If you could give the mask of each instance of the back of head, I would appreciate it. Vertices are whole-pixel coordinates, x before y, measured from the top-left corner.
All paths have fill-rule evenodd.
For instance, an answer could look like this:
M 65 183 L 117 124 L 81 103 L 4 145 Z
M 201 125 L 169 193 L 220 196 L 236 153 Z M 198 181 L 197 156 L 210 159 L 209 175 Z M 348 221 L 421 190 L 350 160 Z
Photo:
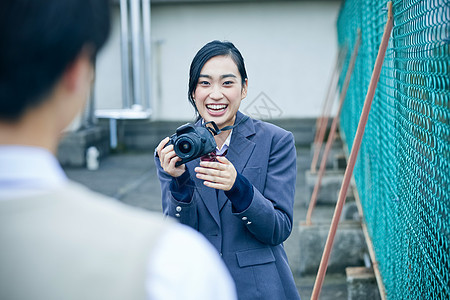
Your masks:
M 64 71 L 76 58 L 85 47 L 89 47 L 93 62 L 98 51 L 104 44 L 107 39 L 110 28 L 109 0 L 1 0 L 0 8 L 0 120 L 15 121 L 29 108 L 40 105 Z

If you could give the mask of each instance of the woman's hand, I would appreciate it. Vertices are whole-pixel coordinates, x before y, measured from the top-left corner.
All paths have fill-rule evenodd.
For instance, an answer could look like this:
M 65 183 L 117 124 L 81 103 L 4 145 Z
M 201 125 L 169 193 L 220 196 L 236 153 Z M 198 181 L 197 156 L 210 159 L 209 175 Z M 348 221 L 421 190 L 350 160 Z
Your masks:
M 169 137 L 164 138 L 159 144 L 156 149 L 158 154 L 161 166 L 165 172 L 174 177 L 179 177 L 185 172 L 186 168 L 184 164 L 177 167 L 176 168 L 175 163 L 182 160 L 175 153 L 173 145 L 165 146 L 169 141 Z
M 236 169 L 233 165 L 226 157 L 222 156 L 218 156 L 215 158 L 219 161 L 217 162 L 200 161 L 200 167 L 195 167 L 196 177 L 203 180 L 205 185 L 209 187 L 226 191 L 230 190 L 233 186 L 236 179 L 237 173 Z

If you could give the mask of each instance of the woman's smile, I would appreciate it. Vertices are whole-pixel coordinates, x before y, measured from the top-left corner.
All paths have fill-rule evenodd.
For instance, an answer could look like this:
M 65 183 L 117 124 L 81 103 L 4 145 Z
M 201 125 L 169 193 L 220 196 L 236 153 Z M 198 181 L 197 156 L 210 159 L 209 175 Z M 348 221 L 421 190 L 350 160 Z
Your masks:
M 210 115 L 215 116 L 220 116 L 224 114 L 225 113 L 228 106 L 227 104 L 207 104 L 206 107 Z

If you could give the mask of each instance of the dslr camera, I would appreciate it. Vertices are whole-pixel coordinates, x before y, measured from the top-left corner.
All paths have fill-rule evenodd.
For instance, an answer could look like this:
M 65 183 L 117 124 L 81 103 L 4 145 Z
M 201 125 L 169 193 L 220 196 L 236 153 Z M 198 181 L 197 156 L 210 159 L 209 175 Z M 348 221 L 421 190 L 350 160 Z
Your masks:
M 216 143 L 213 135 L 210 128 L 205 126 L 197 127 L 192 124 L 188 123 L 177 128 L 176 133 L 171 136 L 169 141 L 166 146 L 170 145 L 174 145 L 174 150 L 177 156 L 181 158 L 181 161 L 176 162 L 176 166 L 179 166 L 204 155 L 208 154 L 216 149 Z

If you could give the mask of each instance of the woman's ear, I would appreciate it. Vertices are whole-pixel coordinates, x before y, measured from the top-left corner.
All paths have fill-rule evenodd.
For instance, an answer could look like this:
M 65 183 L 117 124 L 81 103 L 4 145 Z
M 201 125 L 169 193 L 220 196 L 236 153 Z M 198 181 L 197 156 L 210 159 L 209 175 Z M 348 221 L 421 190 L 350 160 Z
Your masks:
M 248 86 L 248 79 L 245 79 L 245 82 L 242 87 L 241 96 L 241 100 L 245 98 L 246 98 L 247 94 Z

